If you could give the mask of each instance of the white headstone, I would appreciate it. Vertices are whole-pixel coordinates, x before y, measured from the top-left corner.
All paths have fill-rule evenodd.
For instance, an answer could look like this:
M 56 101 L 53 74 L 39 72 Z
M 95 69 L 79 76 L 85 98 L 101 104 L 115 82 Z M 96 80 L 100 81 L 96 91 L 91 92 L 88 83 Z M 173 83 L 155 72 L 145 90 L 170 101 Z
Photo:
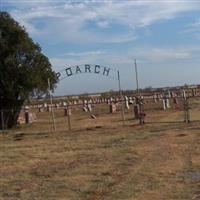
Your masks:
M 168 98 L 166 100 L 166 108 L 170 108 L 170 102 Z
M 163 110 L 166 110 L 166 104 L 165 99 L 162 100 L 163 106 Z
M 89 112 L 92 112 L 92 107 L 90 103 L 88 103 L 87 108 Z

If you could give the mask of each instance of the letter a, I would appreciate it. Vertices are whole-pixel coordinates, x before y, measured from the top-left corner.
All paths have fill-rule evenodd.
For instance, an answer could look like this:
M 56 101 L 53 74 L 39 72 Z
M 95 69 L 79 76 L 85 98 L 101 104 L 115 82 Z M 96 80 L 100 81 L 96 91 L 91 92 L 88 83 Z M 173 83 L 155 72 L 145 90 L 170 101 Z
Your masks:
M 82 73 L 82 72 L 79 66 L 77 66 L 76 69 L 76 74 L 81 73 Z

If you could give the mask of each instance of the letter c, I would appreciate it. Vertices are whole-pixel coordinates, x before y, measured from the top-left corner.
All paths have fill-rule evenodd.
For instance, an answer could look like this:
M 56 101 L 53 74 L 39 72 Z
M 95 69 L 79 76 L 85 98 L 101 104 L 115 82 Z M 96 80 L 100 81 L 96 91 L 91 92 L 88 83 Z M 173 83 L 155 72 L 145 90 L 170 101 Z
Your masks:
M 94 72 L 98 74 L 100 73 L 100 70 L 97 71 L 97 69 L 100 69 L 100 66 L 99 65 L 95 65 L 95 71 Z

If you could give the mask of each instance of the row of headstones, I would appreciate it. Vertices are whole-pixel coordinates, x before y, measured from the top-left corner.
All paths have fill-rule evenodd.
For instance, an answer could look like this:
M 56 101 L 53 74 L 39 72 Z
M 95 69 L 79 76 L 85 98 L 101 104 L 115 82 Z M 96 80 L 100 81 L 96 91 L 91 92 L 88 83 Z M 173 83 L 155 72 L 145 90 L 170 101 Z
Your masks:
M 134 98 L 135 97 L 130 97 L 124 96 L 123 99 L 110 97 L 111 98 L 103 99 L 97 99 L 81 100 L 77 100 L 66 102 L 62 102 L 54 104 L 53 104 L 53 108 L 64 108 L 68 106 L 75 105 L 83 105 L 83 107 L 88 107 L 87 109 L 91 110 L 92 105 L 100 103 L 106 103 L 110 105 L 110 104 L 117 103 L 121 101 L 125 101 L 127 109 L 129 109 L 129 104 L 133 104 Z M 51 111 L 52 107 L 52 105 L 50 104 L 45 103 L 43 104 L 42 104 L 34 106 L 36 108 L 38 108 L 39 112 L 47 111 Z
M 168 98 L 175 98 L 180 97 L 178 98 L 182 97 L 186 98 L 188 96 L 193 96 L 191 97 L 199 96 L 200 94 L 200 90 L 197 89 L 187 90 L 182 89 L 184 90 L 175 91 L 171 91 L 159 93 L 154 94 L 153 97 L 153 98 L 155 102 L 159 100 L 159 99 Z
M 36 114 L 32 112 L 30 112 L 30 107 L 26 106 L 21 110 L 21 111 L 17 121 L 19 125 L 20 124 L 28 124 L 36 121 L 37 119 Z M 84 112 L 88 112 L 90 114 L 91 118 L 95 119 L 96 117 L 92 112 L 92 104 L 88 103 L 83 106 L 83 110 Z M 66 106 L 64 109 L 64 115 L 66 116 L 70 116 L 72 115 L 72 111 L 70 106 Z M 116 112 L 116 104 L 112 104 L 114 103 L 110 104 L 110 113 L 112 113 Z M 50 111 L 51 107 L 48 105 L 47 104 L 48 111 Z M 41 109 L 41 107 L 38 108 Z M 41 113 L 41 110 L 40 111 Z
M 53 103 L 54 108 L 64 107 L 68 105 L 77 105 L 77 104 L 81 105 L 81 104 L 85 105 L 89 103 L 92 104 L 105 103 L 109 104 L 114 102 L 116 103 L 122 100 L 128 102 L 130 103 L 128 104 L 133 104 L 134 100 L 137 98 L 129 96 L 123 96 L 122 99 L 119 97 L 101 98 L 94 98 L 82 100 L 81 99 L 75 100 L 71 100 L 67 102 L 62 102 L 54 104 Z M 159 99 L 163 99 L 165 97 L 170 98 L 179 97 L 183 95 L 184 92 L 186 96 L 186 91 L 184 90 L 182 91 L 175 92 L 173 91 L 168 91 L 168 94 L 164 93 L 157 93 L 153 94 L 150 98 L 153 98 L 156 103 Z M 48 107 L 52 107 L 46 103 L 43 104 L 34 106 L 40 108 L 48 109 Z M 198 91 L 196 90 L 192 90 L 195 96 L 196 95 L 198 94 Z
M 170 98 L 173 98 L 175 104 L 177 104 L 176 96 L 177 98 L 181 95 L 171 92 L 170 91 L 168 96 L 167 96 L 163 94 L 157 94 L 153 95 L 154 102 L 156 102 L 160 100 L 162 100 L 163 108 L 165 110 L 171 107 L 170 104 Z M 140 98 L 130 97 L 124 96 L 122 100 L 125 101 L 125 109 L 130 109 L 130 104 L 134 104 L 135 102 L 135 105 L 133 109 L 135 114 L 135 117 L 138 118 L 139 109 L 138 107 L 139 103 L 140 105 L 144 104 L 143 102 L 144 98 L 142 95 Z M 24 115 L 20 113 L 18 120 L 19 123 L 27 123 L 32 122 L 36 120 L 36 115 L 33 113 L 29 112 L 29 108 L 27 105 L 24 109 Z M 103 100 L 107 102 L 105 103 L 109 104 L 109 112 L 114 114 L 117 110 L 117 106 L 119 102 L 122 99 L 110 97 L 112 98 L 106 99 Z M 95 117 L 92 113 L 92 106 L 94 106 L 95 101 L 92 99 L 89 100 L 79 101 L 79 103 L 83 103 L 83 111 L 91 114 L 92 118 L 96 118 Z M 67 104 L 66 102 L 63 102 L 58 104 L 54 104 L 54 108 L 64 107 L 64 112 L 65 116 L 71 115 L 72 113 L 70 106 L 72 104 L 71 102 Z M 48 104 L 46 103 L 42 105 L 38 105 L 39 112 L 45 111 L 43 110 L 46 109 L 46 111 L 51 111 L 52 107 Z M 185 92 L 183 89 L 181 96 L 185 98 L 187 97 Z
M 92 104 L 87 104 L 82 107 L 83 112 L 88 113 L 89 113 L 92 118 L 96 118 L 96 117 L 93 113 L 93 108 Z M 117 110 L 117 105 L 119 104 L 114 103 L 110 103 L 109 106 L 109 113 L 115 113 Z M 68 106 L 64 108 L 64 115 L 67 116 L 72 114 L 72 111 L 70 106 Z
M 171 108 L 170 101 L 170 99 L 172 99 L 174 104 L 178 104 L 178 100 L 179 98 L 183 98 L 186 99 L 188 95 L 185 90 L 181 90 L 179 91 L 175 91 L 177 92 L 171 91 L 159 93 L 156 93 L 151 96 L 153 97 L 149 97 L 153 99 L 154 103 L 156 103 L 160 101 L 162 101 L 162 104 L 163 110 L 167 110 L 167 109 Z
M 137 106 L 145 104 L 144 103 L 144 98 L 145 97 L 141 96 L 138 98 L 131 98 L 126 96 L 124 97 L 125 101 L 125 109 L 130 109 L 130 104 L 134 104 L 135 105 L 133 108 L 135 115 L 136 119 L 137 117 L 138 119 L 139 107 Z M 171 108 L 170 101 L 170 97 L 165 96 L 161 94 L 158 100 L 162 100 L 163 110 L 167 110 L 167 109 Z M 109 112 L 111 113 L 115 113 L 117 110 L 117 106 L 119 103 L 116 99 L 112 98 L 109 99 L 111 100 L 107 102 L 109 105 Z M 83 107 L 83 111 L 92 114 L 92 107 L 95 105 L 86 101 L 85 101 Z M 66 106 L 64 109 L 65 115 L 70 114 L 71 116 L 71 110 L 70 106 Z M 173 102 L 174 104 L 178 104 L 178 101 L 176 97 L 178 97 L 178 94 L 175 98 L 175 96 L 171 96 L 172 99 L 173 97 Z M 186 98 L 186 94 L 183 90 L 183 92 L 182 96 L 185 98 Z M 92 102 L 91 100 L 90 102 Z
M 109 105 L 110 113 L 114 113 L 116 110 L 116 106 L 119 102 L 119 100 L 118 99 L 114 99 L 110 98 L 106 103 Z M 131 98 L 125 97 L 123 101 L 125 102 L 125 109 L 130 109 L 130 105 L 133 104 L 138 104 L 137 101 L 137 99 Z M 91 101 L 87 102 L 85 101 L 83 105 L 83 111 L 88 112 L 92 112 L 92 108 L 95 104 Z M 45 103 L 44 105 L 40 105 L 38 106 L 38 110 L 39 112 L 50 111 L 52 110 L 52 108 L 51 104 L 47 104 Z M 71 105 L 73 104 L 64 102 L 61 104 L 54 104 L 53 107 L 57 109 L 58 108 L 63 108 L 65 109 Z M 163 109 L 170 108 L 169 98 L 164 98 L 162 99 L 158 99 L 163 101 Z M 142 100 L 145 98 L 141 97 Z M 175 102 L 175 99 L 174 100 Z
M 118 97 L 102 98 L 92 98 L 88 100 L 74 100 L 67 102 L 62 102 L 54 104 L 53 103 L 53 108 L 64 108 L 68 106 L 69 105 L 82 105 L 88 109 L 87 107 L 89 106 L 89 111 L 90 109 L 90 105 L 101 103 L 105 103 L 109 104 L 109 105 L 114 103 L 116 104 L 121 101 L 125 101 L 125 108 L 128 109 L 130 108 L 129 105 L 132 104 L 136 103 L 137 105 L 137 100 L 135 97 L 131 97 L 123 96 L 123 98 L 122 99 Z M 177 92 L 169 91 L 168 94 L 164 93 L 159 93 L 153 94 L 150 98 L 152 98 L 153 99 L 155 103 L 161 100 L 163 101 L 163 108 L 164 110 L 168 108 L 170 108 L 169 99 L 173 98 L 173 100 L 176 104 L 177 100 L 176 97 L 186 96 L 186 92 L 185 90 Z M 50 104 L 44 103 L 45 104 L 36 105 L 37 109 L 38 107 L 39 112 L 46 111 L 51 111 L 52 107 Z M 193 90 L 193 92 L 196 96 L 198 94 L 197 91 Z M 145 97 L 146 99 L 147 98 L 149 97 Z M 145 99 L 142 97 L 141 98 Z
M 96 99 L 92 98 L 87 100 L 71 100 L 67 102 L 62 102 L 54 104 L 53 103 L 54 108 L 64 107 L 68 105 L 85 105 L 89 103 L 90 104 L 106 103 L 110 104 L 108 103 L 115 101 L 119 101 L 119 98 L 114 98 L 110 97 L 112 98 L 98 98 L 100 99 L 94 98 Z M 49 105 L 47 103 L 43 103 L 45 104 L 42 104 L 34 106 L 35 107 L 40 108 L 38 107 L 47 108 Z
M 177 105 L 178 103 L 179 102 L 177 97 L 169 98 L 165 96 L 164 97 L 157 99 L 154 101 L 156 103 L 160 101 L 162 101 L 162 106 L 163 110 L 166 110 L 172 107 L 171 106 L 170 103 L 171 105 L 170 100 L 170 99 L 174 100 L 173 101 L 172 100 L 173 104 Z
M 26 124 L 34 122 L 37 119 L 35 113 L 30 112 L 28 106 L 26 106 L 22 112 L 21 110 L 21 112 L 18 119 L 18 123 L 21 124 L 26 123 Z M 139 104 L 142 105 L 142 98 L 138 99 L 136 99 L 136 103 L 133 108 L 134 114 L 136 119 L 139 119 L 140 117 L 143 113 L 141 113 L 139 108 Z M 88 103 L 83 106 L 83 110 L 84 112 L 88 112 L 90 114 L 91 118 L 95 119 L 96 117 L 92 112 L 92 104 Z M 109 112 L 111 113 L 115 113 L 117 111 L 117 107 L 118 103 L 115 103 L 113 102 L 109 104 Z M 71 116 L 72 114 L 71 108 L 72 107 L 68 106 L 64 108 L 64 115 L 67 116 Z M 130 109 L 129 104 L 129 100 L 125 101 L 125 107 L 126 109 Z

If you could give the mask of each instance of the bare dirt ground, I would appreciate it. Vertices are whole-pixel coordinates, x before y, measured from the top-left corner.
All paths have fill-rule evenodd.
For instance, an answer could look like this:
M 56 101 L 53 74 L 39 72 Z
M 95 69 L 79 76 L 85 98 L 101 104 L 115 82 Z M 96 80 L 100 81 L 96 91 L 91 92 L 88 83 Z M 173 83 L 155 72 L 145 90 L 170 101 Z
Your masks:
M 126 113 L 126 117 L 127 121 L 124 127 L 121 122 L 120 112 L 113 114 L 107 114 L 106 108 L 100 108 L 103 110 L 96 110 L 97 119 L 92 119 L 84 113 L 77 110 L 72 117 L 72 131 L 67 130 L 66 118 L 63 117 L 63 111 L 56 111 L 56 119 L 57 131 L 52 131 L 51 117 L 49 113 L 37 113 L 38 117 L 38 121 L 32 124 L 21 126 L 20 128 L 12 130 L 5 134 L 0 134 L 0 199 L 5 200 L 121 200 L 200 200 L 200 122 L 195 121 L 190 124 L 185 124 L 181 122 L 182 118 L 182 112 L 173 110 L 165 112 L 148 110 L 146 120 L 152 123 L 147 123 L 143 126 L 137 126 L 138 122 L 133 120 L 130 111 Z M 199 111 L 197 108 L 192 115 L 195 119 L 200 118 Z

